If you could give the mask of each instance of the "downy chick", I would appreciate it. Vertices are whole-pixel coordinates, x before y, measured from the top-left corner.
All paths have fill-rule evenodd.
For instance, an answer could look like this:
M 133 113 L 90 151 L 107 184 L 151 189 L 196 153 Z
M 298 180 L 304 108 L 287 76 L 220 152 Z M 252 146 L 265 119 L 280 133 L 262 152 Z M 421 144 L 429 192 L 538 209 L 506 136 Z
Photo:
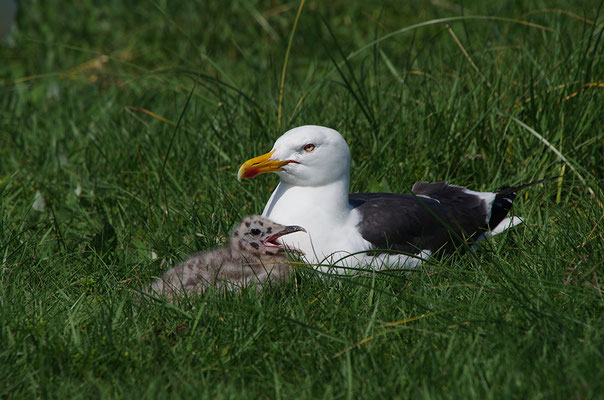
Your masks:
M 261 291 L 263 286 L 268 283 L 277 283 L 287 280 L 292 272 L 293 268 L 288 262 L 285 246 L 276 240 L 282 236 L 295 232 L 302 231 L 307 232 L 300 226 L 283 226 L 263 217 L 256 215 L 244 217 L 240 224 L 236 226 L 231 236 L 229 246 L 211 251 L 195 254 L 182 263 L 169 270 L 161 277 L 153 281 L 150 288 L 145 291 L 151 294 L 170 298 L 186 294 L 199 294 L 210 286 L 238 292 L 242 286 L 255 285 L 256 290 Z

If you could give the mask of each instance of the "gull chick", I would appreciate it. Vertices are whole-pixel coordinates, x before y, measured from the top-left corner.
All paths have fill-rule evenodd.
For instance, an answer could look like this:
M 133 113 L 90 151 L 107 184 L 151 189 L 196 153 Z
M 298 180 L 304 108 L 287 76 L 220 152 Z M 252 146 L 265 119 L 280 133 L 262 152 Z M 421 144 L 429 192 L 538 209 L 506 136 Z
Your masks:
M 255 215 L 246 217 L 235 228 L 231 236 L 229 246 L 211 251 L 195 254 L 182 263 L 169 270 L 160 278 L 155 279 L 145 292 L 155 295 L 171 298 L 182 295 L 199 294 L 210 286 L 238 292 L 242 286 L 255 285 L 256 290 L 261 291 L 264 284 L 281 282 L 288 279 L 293 269 L 288 262 L 285 245 L 277 241 L 280 237 L 296 232 L 306 232 L 304 228 L 297 226 L 287 226 L 281 225 L 261 216 Z

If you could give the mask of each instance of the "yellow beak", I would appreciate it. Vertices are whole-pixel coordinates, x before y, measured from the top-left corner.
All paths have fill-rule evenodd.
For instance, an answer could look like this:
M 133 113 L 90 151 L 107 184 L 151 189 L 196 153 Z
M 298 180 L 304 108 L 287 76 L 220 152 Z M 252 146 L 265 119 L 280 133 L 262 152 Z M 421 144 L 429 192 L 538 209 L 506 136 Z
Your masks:
M 282 171 L 282 166 L 295 161 L 287 160 L 283 161 L 279 160 L 271 160 L 270 158 L 274 152 L 274 150 L 272 151 L 244 162 L 239 169 L 238 174 L 238 179 L 247 178 L 252 178 L 262 173 Z

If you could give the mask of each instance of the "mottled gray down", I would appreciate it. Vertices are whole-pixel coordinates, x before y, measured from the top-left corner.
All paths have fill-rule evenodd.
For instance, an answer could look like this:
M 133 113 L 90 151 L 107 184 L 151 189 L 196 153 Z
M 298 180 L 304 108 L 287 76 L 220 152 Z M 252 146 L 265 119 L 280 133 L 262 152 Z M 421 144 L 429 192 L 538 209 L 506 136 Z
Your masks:
M 170 298 L 187 294 L 198 294 L 208 287 L 213 286 L 227 290 L 238 291 L 242 286 L 255 285 L 256 290 L 261 291 L 264 285 L 278 283 L 288 279 L 293 269 L 288 262 L 287 255 L 283 247 L 277 240 L 281 236 L 291 233 L 305 230 L 298 226 L 283 226 L 261 216 L 254 215 L 245 217 L 240 224 L 235 227 L 230 239 L 229 247 L 222 248 L 193 255 L 182 263 L 167 271 L 161 278 L 157 278 L 146 291 L 151 294 Z

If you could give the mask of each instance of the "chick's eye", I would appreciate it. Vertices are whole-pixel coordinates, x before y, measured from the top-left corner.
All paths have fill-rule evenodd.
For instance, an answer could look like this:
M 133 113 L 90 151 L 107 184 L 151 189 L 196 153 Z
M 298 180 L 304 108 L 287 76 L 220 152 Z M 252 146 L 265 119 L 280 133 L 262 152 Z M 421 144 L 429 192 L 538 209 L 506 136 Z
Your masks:
M 261 231 L 260 229 L 255 228 L 250 231 L 251 235 L 256 236 L 260 235 Z
M 305 145 L 303 149 L 307 152 L 311 152 L 315 149 L 315 145 L 311 143 L 309 143 Z

